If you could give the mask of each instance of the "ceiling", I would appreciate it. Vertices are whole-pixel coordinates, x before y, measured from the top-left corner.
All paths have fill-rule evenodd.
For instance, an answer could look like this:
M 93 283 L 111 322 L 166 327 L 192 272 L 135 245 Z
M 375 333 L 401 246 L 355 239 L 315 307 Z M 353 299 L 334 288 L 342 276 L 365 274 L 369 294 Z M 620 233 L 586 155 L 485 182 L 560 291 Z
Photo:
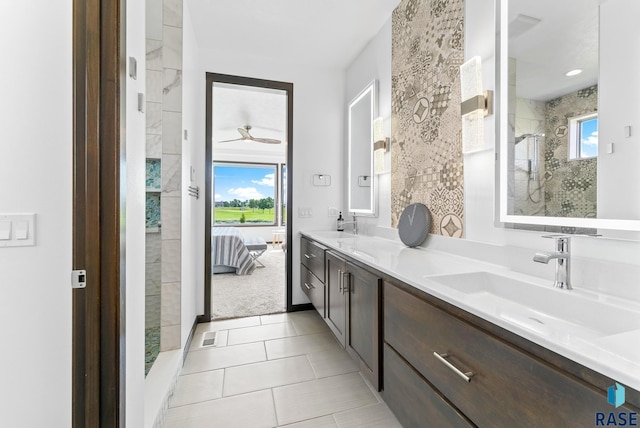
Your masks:
M 255 61 L 265 58 L 307 66 L 340 69 L 345 70 L 371 39 L 390 18 L 393 10 L 401 0 L 332 0 L 312 1 L 290 0 L 185 0 L 188 4 L 192 23 L 199 49 L 211 49 L 239 53 Z M 249 151 L 254 154 L 284 154 L 286 145 L 286 97 L 283 91 L 275 91 L 217 83 L 214 87 L 213 106 L 214 115 L 213 126 L 214 153 Z M 262 144 L 243 141 L 217 144 L 217 141 L 240 138 L 237 128 L 251 125 L 251 135 L 256 137 L 280 139 L 284 143 L 279 145 Z
M 389 18 L 400 0 L 324 0 L 318 1 L 298 0 L 184 0 L 188 3 L 199 49 L 212 49 L 236 52 L 252 58 L 265 58 L 325 67 L 345 69 Z
M 509 57 L 517 59 L 517 97 L 545 101 L 596 84 L 598 80 L 598 6 L 601 0 L 509 0 L 509 11 L 510 34 L 509 43 Z M 564 76 L 566 72 L 574 69 L 583 69 L 582 73 L 573 77 Z M 514 35 L 511 30 L 519 24 L 520 34 Z
M 213 118 L 212 125 L 214 149 L 214 153 L 235 152 L 239 150 L 246 150 L 253 153 L 274 154 L 284 155 L 286 151 L 287 102 L 286 91 L 219 83 L 214 83 L 212 101 Z M 255 138 L 268 138 L 281 140 L 282 144 L 277 145 L 243 141 L 237 141 L 218 143 L 220 141 L 242 138 L 237 129 L 247 126 L 251 126 L 250 134 Z

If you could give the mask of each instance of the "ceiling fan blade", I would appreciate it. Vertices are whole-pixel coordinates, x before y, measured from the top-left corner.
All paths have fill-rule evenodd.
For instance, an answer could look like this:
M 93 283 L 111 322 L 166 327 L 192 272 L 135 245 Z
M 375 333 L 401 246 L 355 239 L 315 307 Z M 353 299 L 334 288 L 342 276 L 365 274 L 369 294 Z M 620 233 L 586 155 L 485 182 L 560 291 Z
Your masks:
M 249 134 L 249 133 L 247 129 L 243 128 L 237 128 L 238 132 L 242 135 L 242 139 L 245 140 L 250 140 L 254 138 Z
M 280 140 L 264 138 L 253 138 L 253 140 L 254 142 L 270 144 L 281 144 L 281 142 Z
M 238 141 L 243 141 L 243 138 L 240 138 L 238 139 L 224 140 L 216 142 L 219 143 L 231 142 Z

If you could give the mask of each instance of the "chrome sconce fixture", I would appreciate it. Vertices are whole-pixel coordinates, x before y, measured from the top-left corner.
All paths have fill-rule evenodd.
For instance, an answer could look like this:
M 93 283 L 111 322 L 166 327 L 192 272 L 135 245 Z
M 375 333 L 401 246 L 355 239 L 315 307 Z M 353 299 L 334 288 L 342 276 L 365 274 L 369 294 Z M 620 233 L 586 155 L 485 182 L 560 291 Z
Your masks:
M 385 172 L 384 154 L 390 150 L 390 138 L 384 136 L 383 127 L 383 117 L 378 117 L 373 122 L 374 148 L 374 174 L 381 174 Z
M 484 132 L 484 117 L 493 114 L 493 91 L 483 91 L 482 81 L 481 58 L 477 56 L 472 58 L 460 67 L 461 94 L 462 136 L 462 148 L 463 154 L 485 149 Z

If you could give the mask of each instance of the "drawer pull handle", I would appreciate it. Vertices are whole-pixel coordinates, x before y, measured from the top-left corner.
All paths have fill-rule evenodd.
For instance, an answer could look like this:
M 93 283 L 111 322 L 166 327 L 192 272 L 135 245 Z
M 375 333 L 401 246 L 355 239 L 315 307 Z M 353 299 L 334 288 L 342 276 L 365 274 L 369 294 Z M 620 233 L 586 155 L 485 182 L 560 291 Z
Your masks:
M 342 272 L 342 284 L 343 282 L 342 292 L 343 294 L 346 293 L 350 292 L 350 283 L 349 272 Z
M 306 253 L 304 254 L 305 258 L 310 259 L 311 257 L 307 254 Z
M 304 282 L 304 284 L 308 290 L 312 290 L 310 289 L 315 288 L 314 286 L 310 285 L 306 282 Z
M 475 374 L 472 372 L 463 372 L 445 359 L 450 356 L 445 353 L 440 354 L 436 352 L 433 352 L 433 355 L 444 364 L 453 371 L 459 376 L 467 382 L 471 382 L 471 377 Z
M 341 269 L 338 269 L 338 279 L 339 289 L 340 293 L 344 293 L 343 290 L 343 274 Z

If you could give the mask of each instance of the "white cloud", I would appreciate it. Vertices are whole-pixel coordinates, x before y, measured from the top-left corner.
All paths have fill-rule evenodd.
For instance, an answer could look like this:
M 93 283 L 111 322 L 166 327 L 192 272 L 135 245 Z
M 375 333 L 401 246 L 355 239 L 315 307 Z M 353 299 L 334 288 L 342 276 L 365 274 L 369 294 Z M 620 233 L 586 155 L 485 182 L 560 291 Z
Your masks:
M 583 144 L 587 145 L 596 146 L 598 145 L 598 131 L 594 131 L 593 133 L 583 140 Z
M 252 183 L 259 185 L 265 186 L 274 187 L 275 182 L 274 175 L 272 172 L 271 174 L 267 174 L 260 180 L 252 180 Z
M 216 201 L 220 201 L 222 198 L 223 197 L 219 194 L 215 194 L 214 199 Z
M 257 199 L 261 199 L 265 197 L 254 187 L 247 187 L 245 188 L 232 188 L 228 190 L 229 194 L 234 196 L 241 200 Z

